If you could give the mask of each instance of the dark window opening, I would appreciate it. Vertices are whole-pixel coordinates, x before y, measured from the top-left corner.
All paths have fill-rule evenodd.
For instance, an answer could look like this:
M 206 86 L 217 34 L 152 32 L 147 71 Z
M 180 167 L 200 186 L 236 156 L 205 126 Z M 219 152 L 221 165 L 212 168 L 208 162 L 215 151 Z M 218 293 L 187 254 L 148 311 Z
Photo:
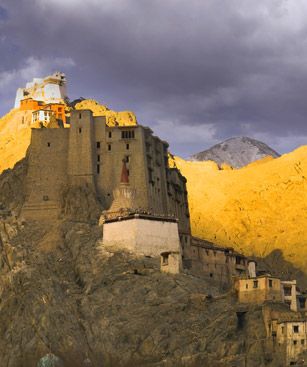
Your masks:
M 148 168 L 148 170 L 149 182 L 152 183 L 153 181 L 153 172 L 151 168 Z
M 248 284 L 246 284 L 246 289 L 248 289 Z
M 127 169 L 127 175 L 130 176 L 130 171 L 131 170 Z
M 305 340 L 303 338 L 301 341 L 301 345 L 304 345 L 305 344 Z
M 162 257 L 162 265 L 168 265 L 168 256 L 169 258 L 168 254 L 163 254 Z
M 79 133 L 83 132 L 82 131 L 82 128 L 79 128 Z
M 47 146 L 50 147 L 51 145 L 50 141 L 49 143 L 48 141 Z
M 304 309 L 305 307 L 305 298 L 300 298 L 299 301 L 299 305 L 301 309 Z
M 271 279 L 269 279 L 269 287 L 272 288 L 273 286 L 273 280 Z
M 258 288 L 258 281 L 256 280 L 257 281 L 253 281 L 253 288 Z
M 108 151 L 111 151 L 111 144 L 108 144 Z
M 99 149 L 101 145 L 100 146 L 100 142 L 96 142 L 96 147 Z
M 108 135 L 109 138 L 112 138 L 112 132 L 109 132 Z
M 97 162 L 100 162 L 100 155 L 97 155 Z
M 299 327 L 300 326 L 296 325 L 294 326 L 293 327 L 293 332 L 295 333 L 299 333 Z
M 245 316 L 246 312 L 236 312 L 237 318 L 237 328 L 240 330 L 244 328 L 245 324 Z
M 213 273 L 210 273 L 210 278 L 213 278 Z
M 97 174 L 101 173 L 100 172 L 100 165 L 97 165 Z
M 126 144 L 126 149 L 129 150 L 129 144 Z
M 135 137 L 135 135 L 134 130 L 129 130 L 125 131 L 122 131 L 121 134 L 122 139 L 134 139 Z
M 284 295 L 287 296 L 291 296 L 292 292 L 291 291 L 291 287 L 286 286 L 285 288 L 284 286 Z
M 126 163 L 129 163 L 130 159 L 130 156 L 127 156 L 125 157 Z
M 83 118 L 82 117 L 82 115 L 83 114 L 79 113 L 79 119 Z
M 293 342 L 294 345 L 297 345 L 297 341 L 295 339 Z

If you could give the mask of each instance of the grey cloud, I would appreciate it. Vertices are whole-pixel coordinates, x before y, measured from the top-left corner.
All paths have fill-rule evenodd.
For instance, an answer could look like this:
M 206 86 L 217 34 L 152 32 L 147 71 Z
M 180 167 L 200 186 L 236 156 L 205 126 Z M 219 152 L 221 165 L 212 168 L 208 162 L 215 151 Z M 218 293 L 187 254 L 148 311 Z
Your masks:
M 250 136 L 264 136 L 268 145 L 277 145 L 283 149 L 292 149 L 303 140 L 296 137 L 307 135 L 306 115 L 307 75 L 307 25 L 306 21 L 307 7 L 302 0 L 294 2 L 278 0 L 267 1 L 263 0 L 190 0 L 119 1 L 75 0 L 61 2 L 57 0 L 9 0 L 4 0 L 2 7 L 7 10 L 7 20 L 0 24 L 0 34 L 5 36 L 6 40 L 0 49 L 6 56 L 0 62 L 0 71 L 23 68 L 24 60 L 30 57 L 37 59 L 71 58 L 76 66 L 66 68 L 70 84 L 69 88 L 71 97 L 87 96 L 95 98 L 115 109 L 133 109 L 141 123 L 151 126 L 171 142 L 174 153 L 186 155 L 205 148 L 221 139 L 248 132 Z M 191 136 L 195 136 L 195 142 L 179 139 L 178 134 L 188 135 L 187 125 L 191 128 Z M 289 144 L 279 144 L 285 137 L 289 137 Z M 170 132 L 176 128 L 176 135 Z

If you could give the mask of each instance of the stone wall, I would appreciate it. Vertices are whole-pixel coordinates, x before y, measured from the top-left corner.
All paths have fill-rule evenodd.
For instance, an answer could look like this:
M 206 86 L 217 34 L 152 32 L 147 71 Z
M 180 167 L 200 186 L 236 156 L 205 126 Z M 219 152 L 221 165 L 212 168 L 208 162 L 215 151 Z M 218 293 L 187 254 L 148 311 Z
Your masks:
M 68 162 L 68 173 L 71 185 L 81 185 L 86 183 L 94 186 L 95 181 L 94 178 L 94 139 L 95 141 L 94 132 L 94 123 L 91 110 L 81 110 L 71 114 L 71 126 L 69 130 L 69 139 Z M 68 159 L 67 156 L 62 159 Z
M 28 170 L 26 182 L 26 195 L 25 204 L 22 210 L 22 215 L 27 218 L 41 219 L 42 217 L 50 218 L 58 216 L 61 205 L 61 193 L 67 182 L 67 168 L 68 140 L 69 130 L 63 129 L 33 129 L 32 132 L 31 142 L 28 154 Z

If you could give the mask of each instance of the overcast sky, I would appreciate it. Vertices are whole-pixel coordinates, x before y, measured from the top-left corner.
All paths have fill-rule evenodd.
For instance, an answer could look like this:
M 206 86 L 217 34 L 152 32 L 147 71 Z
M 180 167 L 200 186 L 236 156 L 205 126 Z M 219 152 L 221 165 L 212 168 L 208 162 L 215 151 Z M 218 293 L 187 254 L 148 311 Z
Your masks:
M 287 152 L 307 142 L 307 0 L 27 0 L 0 0 L 0 116 L 13 107 L 16 89 L 35 77 L 45 76 L 56 70 L 64 71 L 67 75 L 70 99 L 81 97 L 93 98 L 115 110 L 131 110 L 135 112 L 140 123 L 151 127 L 158 136 L 169 141 L 172 152 L 184 156 L 203 150 L 226 138 L 243 135 L 262 140 L 281 153 Z

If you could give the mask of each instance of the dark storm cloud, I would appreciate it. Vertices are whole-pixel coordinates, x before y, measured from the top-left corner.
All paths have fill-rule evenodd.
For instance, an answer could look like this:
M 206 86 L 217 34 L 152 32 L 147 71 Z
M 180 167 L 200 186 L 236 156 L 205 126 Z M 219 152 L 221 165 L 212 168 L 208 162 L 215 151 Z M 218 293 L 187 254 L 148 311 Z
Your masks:
M 56 68 L 62 69 L 68 74 L 70 95 L 74 97 L 82 96 L 95 98 L 115 109 L 130 109 L 135 111 L 141 123 L 152 126 L 156 133 L 169 140 L 173 151 L 186 155 L 205 148 L 221 139 L 235 135 L 248 135 L 264 140 L 278 150 L 286 151 L 304 143 L 307 136 L 307 126 L 305 120 L 307 113 L 306 97 L 307 93 L 307 6 L 303 1 L 203 0 L 142 0 L 90 0 L 86 1 L 76 0 L 20 0 L 4 0 L 2 6 L 6 21 L 2 22 L 0 9 L 0 84 L 4 79 L 8 91 L 5 95 L 3 108 L 8 108 L 9 100 L 13 101 L 15 88 L 30 74 L 50 72 Z

